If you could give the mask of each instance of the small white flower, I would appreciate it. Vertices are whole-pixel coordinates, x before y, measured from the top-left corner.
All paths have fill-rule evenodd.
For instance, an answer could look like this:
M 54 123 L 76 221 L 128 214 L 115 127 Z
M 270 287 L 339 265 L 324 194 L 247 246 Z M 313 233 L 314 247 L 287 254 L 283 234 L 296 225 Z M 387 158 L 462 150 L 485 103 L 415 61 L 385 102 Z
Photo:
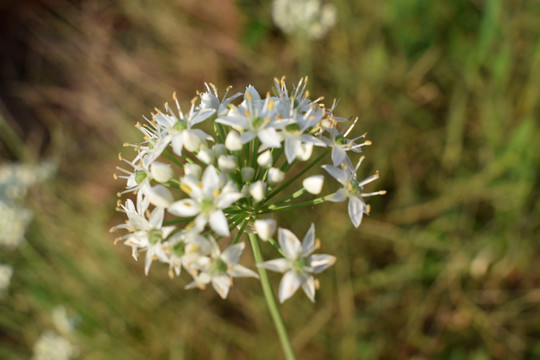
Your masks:
M 202 174 L 202 168 L 200 165 L 193 163 L 188 163 L 184 164 L 184 172 L 186 176 L 190 175 L 198 179 L 200 179 L 200 178 Z
M 324 176 L 322 175 L 314 175 L 303 180 L 303 186 L 309 193 L 317 195 L 321 192 L 324 181 Z
M 264 262 L 257 265 L 269 270 L 284 273 L 285 273 L 280 283 L 278 294 L 280 302 L 282 303 L 293 295 L 300 286 L 313 303 L 315 296 L 315 280 L 312 274 L 317 274 L 334 264 L 336 259 L 334 256 L 323 254 L 311 254 L 316 248 L 314 225 L 312 223 L 301 244 L 295 235 L 289 230 L 282 228 L 278 228 L 278 241 L 285 257 Z
M 277 227 L 276 222 L 274 219 L 259 219 L 254 222 L 254 226 L 258 236 L 263 240 L 265 241 L 271 238 L 275 232 Z
M 13 272 L 13 270 L 12 266 L 5 264 L 0 264 L 0 292 L 3 291 L 8 288 L 10 283 Z
M 38 340 L 34 345 L 33 350 L 33 360 L 68 360 L 78 355 L 79 352 L 76 346 L 70 343 L 70 341 L 64 337 L 52 331 L 47 331 L 42 334 Z
M 215 155 L 213 151 L 213 150 L 206 148 L 207 149 L 203 149 L 197 154 L 197 158 L 206 164 L 214 164 L 215 160 Z
M 327 200 L 334 202 L 342 202 L 349 198 L 348 208 L 348 212 L 351 220 L 354 226 L 358 227 L 362 220 L 364 214 L 369 214 L 369 208 L 366 204 L 363 198 L 366 197 L 378 195 L 383 195 L 387 192 L 383 190 L 369 193 L 362 193 L 363 186 L 379 178 L 378 172 L 375 174 L 361 181 L 357 180 L 356 172 L 363 159 L 363 156 L 357 164 L 356 168 L 352 169 L 344 163 L 341 168 L 329 165 L 323 165 L 322 167 L 334 178 L 343 185 L 343 188 L 338 190 L 331 198 Z
M 232 281 L 233 277 L 251 277 L 258 278 L 257 273 L 239 264 L 238 263 L 245 246 L 244 242 L 229 246 L 222 254 L 214 239 L 209 236 L 209 240 L 212 245 L 210 256 L 205 261 L 198 264 L 200 273 L 194 276 L 194 281 L 186 286 L 187 289 L 197 287 L 202 288 L 207 284 L 211 283 L 216 292 L 224 299 L 227 297 L 229 290 L 232 285 Z
M 225 216 L 222 210 L 226 208 L 238 200 L 243 197 L 232 181 L 227 182 L 223 187 L 219 176 L 214 166 L 210 165 L 205 169 L 200 182 L 195 180 L 191 177 L 187 176 L 183 178 L 181 188 L 189 194 L 190 198 L 177 201 L 172 204 L 167 210 L 172 214 L 184 217 L 188 217 L 197 215 L 195 221 L 199 229 L 204 227 L 208 222 L 212 229 L 218 234 L 224 236 L 229 236 L 229 225 Z

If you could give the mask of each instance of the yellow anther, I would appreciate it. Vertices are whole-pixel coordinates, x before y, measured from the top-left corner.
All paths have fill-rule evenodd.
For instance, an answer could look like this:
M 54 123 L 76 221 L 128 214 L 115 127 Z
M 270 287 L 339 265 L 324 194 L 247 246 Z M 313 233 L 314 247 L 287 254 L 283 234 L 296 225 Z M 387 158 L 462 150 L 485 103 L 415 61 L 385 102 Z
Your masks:
M 246 98 L 250 101 L 252 101 L 252 97 L 250 93 L 246 92 L 245 95 Z

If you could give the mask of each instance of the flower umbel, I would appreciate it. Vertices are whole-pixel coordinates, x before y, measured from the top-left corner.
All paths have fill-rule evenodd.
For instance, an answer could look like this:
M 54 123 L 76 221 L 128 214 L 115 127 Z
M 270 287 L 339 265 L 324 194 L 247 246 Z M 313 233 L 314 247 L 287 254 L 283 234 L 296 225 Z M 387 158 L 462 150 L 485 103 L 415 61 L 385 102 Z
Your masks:
M 305 77 L 289 91 L 284 78 L 274 80 L 274 97 L 269 93 L 264 97 L 250 84 L 243 93 L 220 97 L 217 88 L 211 84 L 205 84 L 206 90 L 192 100 L 188 112 L 183 112 L 174 94 L 175 112 L 165 103 L 164 111 L 156 110 L 149 119 L 136 125 L 145 138 L 139 143 L 126 145 L 136 152 L 132 157 L 119 157 L 129 168 L 117 168 L 120 174 L 114 177 L 125 180 L 125 188 L 118 194 L 129 198 L 118 202 L 118 210 L 126 214 L 127 221 L 110 229 L 125 231 L 117 240 L 132 248 L 133 257 L 137 260 L 140 253 L 145 252 L 144 273 L 148 274 L 151 264 L 157 262 L 168 264 L 170 278 L 187 273 L 193 279 L 185 288 L 204 288 L 211 284 L 221 298 L 227 298 L 236 277 L 251 277 L 261 281 L 265 297 L 288 359 L 295 357 L 265 269 L 284 273 L 279 286 L 278 296 L 281 303 L 289 299 L 300 287 L 312 302 L 319 282 L 313 277 L 335 263 L 336 257 L 325 254 L 313 254 L 320 242 L 315 239 L 315 228 L 312 223 L 301 243 L 291 230 L 279 227 L 274 213 L 320 204 L 327 201 L 338 202 L 349 200 L 348 209 L 353 226 L 358 227 L 364 214 L 370 212 L 364 198 L 382 194 L 386 191 L 363 192 L 364 186 L 378 178 L 378 173 L 358 181 L 357 173 L 363 158 L 353 167 L 353 157 L 372 142 L 364 139 L 366 135 L 353 134 L 358 119 L 350 121 L 335 115 L 336 101 L 328 108 L 322 102 L 322 98 L 310 99 Z M 239 240 L 248 233 L 258 273 L 239 263 L 245 244 Z M 263 259 L 261 244 L 272 247 L 281 254 L 281 258 L 270 260 Z M 336 191 L 324 194 L 327 174 L 342 186 Z

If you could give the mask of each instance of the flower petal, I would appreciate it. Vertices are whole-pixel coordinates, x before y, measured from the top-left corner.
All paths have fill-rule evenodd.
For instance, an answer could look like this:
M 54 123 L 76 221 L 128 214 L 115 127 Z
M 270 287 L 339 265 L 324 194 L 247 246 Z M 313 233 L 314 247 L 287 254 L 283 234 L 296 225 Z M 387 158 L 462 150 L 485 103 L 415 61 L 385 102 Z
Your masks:
M 350 197 L 348 205 L 348 212 L 351 220 L 353 224 L 356 228 L 358 228 L 362 220 L 363 215 L 366 208 L 366 204 L 360 198 L 354 197 Z
M 302 284 L 302 288 L 304 292 L 311 301 L 314 302 L 315 300 L 315 281 L 313 277 L 314 276 L 308 276 Z
M 229 226 L 226 218 L 224 214 L 221 210 L 218 210 L 211 213 L 209 219 L 209 223 L 211 228 L 218 234 L 222 236 L 229 236 L 230 234 L 228 226 Z
M 198 204 L 194 200 L 190 199 L 183 199 L 173 203 L 168 209 L 168 212 L 175 215 L 183 217 L 187 217 L 197 215 L 200 211 Z
M 297 290 L 300 286 L 302 282 L 302 277 L 298 274 L 291 270 L 286 272 L 283 277 L 280 283 L 278 294 L 280 303 L 282 303 L 293 295 Z
M 232 265 L 237 264 L 239 260 L 244 249 L 245 245 L 244 243 L 237 243 L 239 244 L 232 245 L 227 248 L 222 254 L 222 259 L 227 263 Z
M 301 254 L 302 250 L 302 246 L 300 242 L 296 236 L 289 230 L 282 228 L 278 228 L 278 240 L 281 247 L 284 253 L 288 259 L 297 259 L 300 254 Z
M 263 262 L 257 265 L 266 269 L 273 271 L 282 273 L 286 271 L 286 270 L 290 268 L 289 263 L 286 258 L 278 258 L 280 259 L 275 259 Z
M 224 299 L 227 297 L 230 287 L 232 283 L 231 279 L 226 275 L 219 275 L 212 278 L 212 283 L 213 287 L 218 294 Z
M 337 259 L 333 256 L 325 254 L 313 254 L 315 255 L 311 255 L 308 259 L 308 266 L 312 268 L 312 273 L 317 274 L 323 271 L 334 264 L 336 260 Z
M 305 236 L 302 242 L 302 257 L 306 257 L 310 255 L 315 249 L 315 228 L 313 223 L 312 223 Z

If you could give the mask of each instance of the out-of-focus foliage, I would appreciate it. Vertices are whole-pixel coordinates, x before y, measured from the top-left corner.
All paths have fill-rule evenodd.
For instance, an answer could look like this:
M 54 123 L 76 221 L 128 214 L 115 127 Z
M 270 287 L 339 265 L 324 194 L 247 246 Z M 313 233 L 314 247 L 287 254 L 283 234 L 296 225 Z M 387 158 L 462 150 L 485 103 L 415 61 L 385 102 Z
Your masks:
M 366 149 L 366 174 L 378 168 L 387 196 L 372 199 L 372 215 L 356 230 L 348 224 L 346 211 L 340 204 L 330 205 L 331 212 L 312 209 L 309 218 L 316 219 L 317 235 L 324 239 L 324 252 L 337 255 L 335 269 L 323 275 L 315 305 L 298 295 L 281 307 L 296 349 L 301 359 L 532 359 L 540 357 L 540 175 L 540 27 L 540 4 L 526 0 L 382 1 L 334 0 L 338 22 L 323 39 L 313 42 L 287 37 L 272 24 L 270 2 L 254 1 L 49 1 L 8 1 L 0 5 L 1 42 L 0 61 L 1 158 L 29 162 L 52 157 L 59 163 L 58 176 L 30 192 L 27 205 L 33 207 L 34 219 L 26 234 L 27 241 L 16 250 L 0 249 L 0 261 L 14 266 L 10 286 L 0 301 L 0 359 L 27 359 L 41 334 L 55 328 L 51 313 L 58 304 L 69 308 L 76 318 L 74 331 L 68 335 L 82 359 L 276 359 L 282 355 L 257 282 L 236 282 L 226 302 L 211 291 L 185 291 L 183 280 L 166 280 L 166 267 L 157 267 L 145 278 L 142 264 L 131 261 L 127 248 L 115 247 L 107 229 L 121 220 L 115 212 L 115 193 L 122 187 L 112 179 L 122 142 L 139 140 L 133 125 L 155 106 L 161 107 L 175 89 L 184 104 L 205 80 L 240 91 L 249 83 L 269 90 L 272 77 L 286 75 L 291 82 L 309 72 L 311 92 L 340 99 L 340 113 L 360 116 L 359 126 L 377 146 Z M 303 214 L 291 214 L 282 225 L 303 232 L 309 223 Z

